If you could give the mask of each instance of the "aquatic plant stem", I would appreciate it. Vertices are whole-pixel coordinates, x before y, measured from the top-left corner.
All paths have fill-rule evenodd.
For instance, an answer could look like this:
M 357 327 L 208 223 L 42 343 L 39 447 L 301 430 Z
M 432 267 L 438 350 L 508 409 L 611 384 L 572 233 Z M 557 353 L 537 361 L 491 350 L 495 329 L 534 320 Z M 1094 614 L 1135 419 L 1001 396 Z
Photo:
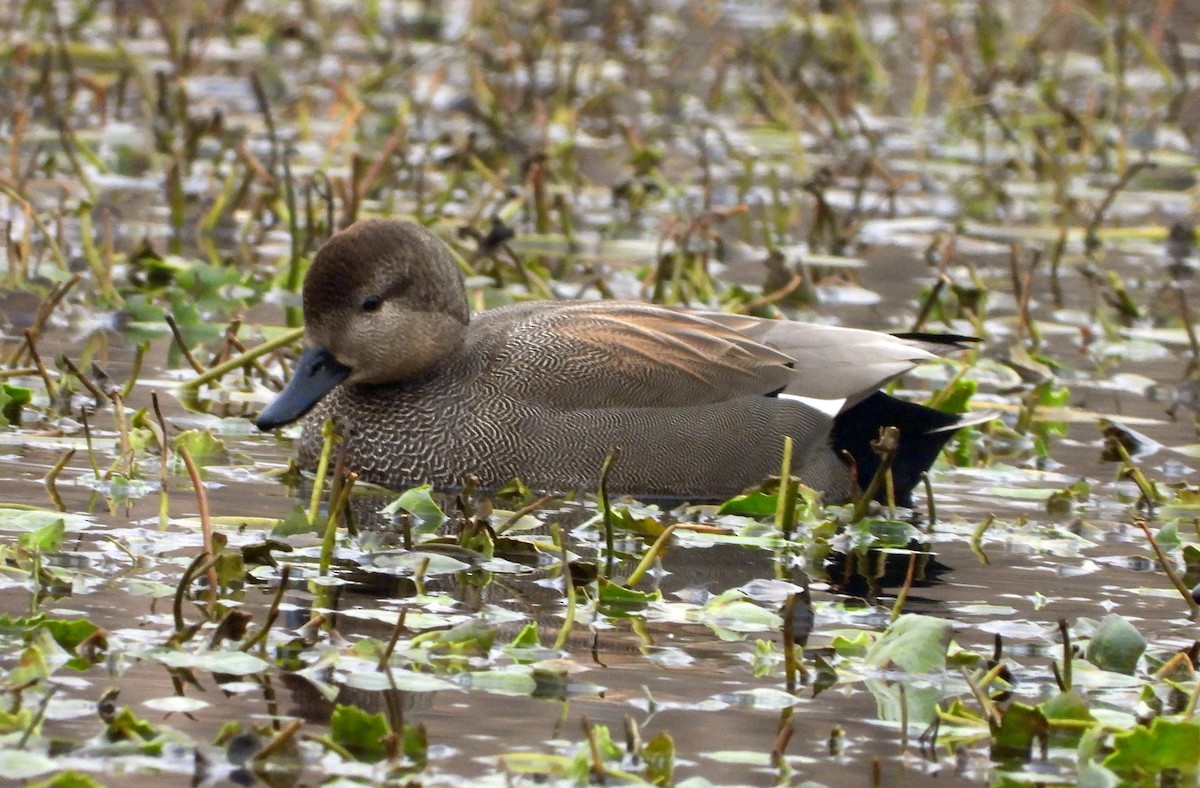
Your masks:
M 1192 355 L 1191 366 L 1200 365 L 1200 338 L 1198 338 L 1195 326 L 1192 321 L 1191 314 L 1186 295 L 1186 291 L 1182 284 L 1176 283 L 1176 290 L 1180 306 L 1181 317 L 1189 342 L 1190 350 Z
M 941 273 L 936 280 L 922 303 L 917 315 L 910 329 L 911 332 L 915 333 L 923 331 L 926 322 L 933 307 L 937 302 L 949 279 L 945 273 Z
M 563 623 L 555 640 L 553 648 L 560 651 L 565 645 L 575 620 L 576 604 L 575 591 L 569 564 L 569 553 L 565 534 L 557 524 L 552 524 L 550 528 L 554 543 L 561 550 L 561 568 L 564 584 L 564 591 L 567 601 L 567 609 Z
M 354 485 L 359 475 L 355 472 L 350 472 L 345 474 L 344 479 L 338 490 L 338 494 L 330 507 L 329 519 L 335 524 L 335 528 L 341 521 L 342 514 L 346 510 Z
M 990 565 L 990 561 L 982 548 L 982 541 L 983 537 L 995 521 L 995 515 L 990 513 L 985 518 L 973 532 L 970 539 L 969 546 L 973 554 L 977 556 L 982 564 L 986 566 Z
M 160 488 L 160 502 L 159 511 L 160 527 L 164 529 L 167 527 L 169 518 L 169 501 L 167 480 L 168 476 L 169 442 L 167 438 L 166 422 L 161 409 L 157 391 L 151 391 L 151 398 L 152 407 L 159 429 L 157 438 L 159 442 L 160 454 L 159 480 Z
M 902 614 L 904 605 L 913 582 L 917 557 L 917 553 L 914 551 L 909 553 L 909 559 L 905 579 L 897 595 L 891 611 L 890 621 L 895 622 Z
M 44 243 L 61 271 L 70 272 L 70 267 L 56 239 L 56 234 L 52 233 L 34 209 L 32 204 L 4 179 L 0 177 L 0 192 L 5 194 L 26 209 L 25 214 L 35 225 L 42 235 Z M 70 284 L 60 288 L 62 294 L 83 277 L 77 273 L 69 280 Z M 35 322 L 35 330 L 41 326 Z
M 930 534 L 936 525 L 937 519 L 936 505 L 929 473 L 927 471 L 920 474 L 926 495 L 927 502 L 926 513 L 928 522 L 925 531 Z
M 1055 678 L 1060 680 L 1060 691 L 1066 692 L 1073 688 L 1073 651 L 1070 630 L 1066 619 L 1059 618 L 1058 625 L 1063 646 L 1063 657 L 1061 674 L 1055 669 Z
M 606 771 L 594 730 L 586 714 L 581 715 L 580 723 L 589 748 L 590 760 L 589 772 L 593 780 L 598 781 L 600 785 L 606 783 L 605 777 Z
M 30 329 L 26 329 L 24 333 L 27 351 L 36 369 L 37 373 L 42 380 L 49 401 L 54 402 L 57 398 L 57 389 L 35 346 L 35 336 Z
M 305 330 L 301 327 L 288 330 L 280 336 L 249 349 L 245 352 L 207 370 L 202 370 L 198 376 L 183 383 L 180 387 L 181 391 L 193 390 L 219 379 L 232 370 L 242 367 L 259 357 L 300 340 Z
M 1194 718 L 1198 702 L 1200 702 L 1200 683 L 1199 682 L 1190 695 L 1182 716 L 1183 720 L 1189 721 Z
M 55 694 L 59 691 L 60 687 L 52 682 L 43 682 L 46 690 L 27 725 L 23 730 L 20 738 L 16 744 L 15 750 L 23 750 L 36 729 L 39 730 L 50 702 Z
M 795 732 L 795 725 L 794 720 L 790 719 L 782 724 L 772 745 L 772 749 L 770 753 L 770 760 L 772 765 L 781 770 L 788 766 L 785 757 L 785 753 L 788 745 Z M 788 713 L 793 709 L 787 709 Z
M 249 759 L 250 764 L 261 761 L 278 751 L 294 738 L 297 732 L 304 724 L 304 720 L 294 720 L 287 725 L 273 738 Z M 348 755 L 348 761 L 353 761 L 353 757 Z
M 93 443 L 90 426 L 86 410 L 80 414 L 80 420 L 83 427 L 86 446 L 89 460 L 95 479 L 99 480 L 101 476 Z
M 785 678 L 785 691 L 793 695 L 796 690 L 796 666 L 795 653 L 794 620 L 793 616 L 797 596 L 794 592 L 787 595 L 782 611 L 782 651 L 784 660 Z
M 1145 159 L 1130 164 L 1116 181 L 1109 188 L 1085 229 L 1084 234 L 1085 244 L 1090 247 L 1099 244 L 1098 229 L 1102 223 L 1107 212 L 1114 202 L 1117 196 L 1140 171 L 1146 168 L 1156 166 L 1152 160 Z
M 59 459 L 43 479 L 44 484 L 55 505 L 59 511 L 63 512 L 67 511 L 65 504 L 57 490 L 56 481 L 58 476 L 70 461 L 76 453 L 76 449 L 73 448 L 66 451 Z
M 900 432 L 894 425 L 882 428 L 879 439 L 871 441 L 871 448 L 880 458 L 879 466 L 866 489 L 855 504 L 850 523 L 857 523 L 862 520 L 875 496 L 886 478 L 890 477 L 892 464 L 898 451 L 900 438 Z
M 626 587 L 633 588 L 642 578 L 659 557 L 673 534 L 680 524 L 672 524 L 663 531 L 643 557 L 637 566 L 625 582 Z
M 548 501 L 555 500 L 556 496 L 550 495 L 543 495 L 532 502 L 512 513 L 510 517 L 494 528 L 494 533 L 499 536 L 505 533 L 523 518 L 545 505 Z
M 244 642 L 240 648 L 244 653 L 266 638 L 271 628 L 278 617 L 279 609 L 289 581 L 291 572 L 291 564 L 283 564 L 280 568 L 279 584 L 266 615 L 263 625 L 258 632 Z
M 59 360 L 67 369 L 88 391 L 95 399 L 98 406 L 109 399 L 88 377 L 84 375 L 72 361 L 65 354 L 59 356 Z
M 615 447 L 608 452 L 601 469 L 598 488 L 599 503 L 603 521 L 606 546 L 606 577 L 611 580 L 615 570 L 615 549 L 614 526 L 607 488 L 608 478 L 612 468 L 620 457 L 620 449 Z
M 187 589 L 199 569 L 210 557 L 209 553 L 202 551 L 194 557 L 180 578 L 175 591 L 172 608 L 175 634 L 176 639 L 184 632 L 186 625 L 183 615 L 182 608 Z
M 381 654 L 377 664 L 377 670 L 383 670 L 388 664 L 400 637 L 404 630 L 408 607 L 401 609 L 389 640 L 385 648 Z
M 323 445 L 319 458 L 310 498 L 309 521 L 314 524 L 317 522 L 322 494 L 332 452 L 335 436 L 332 419 L 326 419 L 322 426 Z
M 1002 716 L 996 706 L 987 693 L 964 666 L 960 671 L 962 676 L 982 710 L 990 725 L 994 727 L 999 725 L 1002 720 Z
M 1155 504 L 1159 501 L 1160 497 L 1154 485 L 1145 476 L 1137 466 L 1126 448 L 1120 441 L 1116 440 L 1111 443 L 1122 461 L 1125 470 L 1136 484 L 1142 494 L 1152 517 Z
M 1150 529 L 1147 519 L 1138 517 L 1134 521 L 1142 530 L 1149 542 L 1157 557 L 1160 564 L 1168 578 L 1184 599 L 1189 609 L 1189 615 L 1195 619 L 1200 609 L 1200 604 L 1193 597 L 1190 591 L 1179 576 L 1174 566 L 1162 550 Z
M 201 481 L 198 469 L 186 448 L 182 445 L 178 447 L 178 452 L 184 462 L 196 493 L 204 551 L 215 557 L 217 553 L 214 547 L 213 532 L 205 489 Z M 209 566 L 206 576 L 210 586 L 210 593 L 214 598 L 217 591 L 219 580 L 215 566 Z
M 192 368 L 198 373 L 204 373 L 206 368 L 194 357 L 183 336 L 179 326 L 172 315 L 168 313 L 164 317 L 165 321 L 168 325 L 171 331 L 175 341 L 185 359 Z
M 780 475 L 780 484 L 777 495 L 775 518 L 779 529 L 785 539 L 790 539 L 795 517 L 795 493 L 798 489 L 791 476 L 791 470 L 793 451 L 793 441 L 791 436 L 784 436 Z
M 130 395 L 134 388 L 140 375 L 146 354 L 149 348 L 149 342 L 141 342 L 137 346 L 129 375 L 125 384 L 120 391 L 120 395 L 122 399 L 127 399 Z

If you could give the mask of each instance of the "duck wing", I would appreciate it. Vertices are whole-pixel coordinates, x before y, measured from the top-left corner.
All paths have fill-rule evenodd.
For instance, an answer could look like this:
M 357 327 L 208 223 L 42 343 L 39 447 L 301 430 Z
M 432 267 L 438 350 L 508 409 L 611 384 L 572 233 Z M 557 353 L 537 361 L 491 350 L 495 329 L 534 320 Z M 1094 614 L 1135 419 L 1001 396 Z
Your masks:
M 472 334 L 487 345 L 488 375 L 507 392 L 563 408 L 600 408 L 683 407 L 715 403 L 743 397 L 769 395 L 781 391 L 793 381 L 792 357 L 734 328 L 697 314 L 636 302 L 607 301 L 527 304 L 486 311 L 472 318 Z
M 915 334 L 894 335 L 875 331 L 787 320 L 775 320 L 728 313 L 700 312 L 696 314 L 774 349 L 792 359 L 793 376 L 783 393 L 807 398 L 827 400 L 847 400 L 843 410 L 860 401 L 918 364 L 938 358 L 937 351 L 963 348 L 976 339 L 957 335 Z

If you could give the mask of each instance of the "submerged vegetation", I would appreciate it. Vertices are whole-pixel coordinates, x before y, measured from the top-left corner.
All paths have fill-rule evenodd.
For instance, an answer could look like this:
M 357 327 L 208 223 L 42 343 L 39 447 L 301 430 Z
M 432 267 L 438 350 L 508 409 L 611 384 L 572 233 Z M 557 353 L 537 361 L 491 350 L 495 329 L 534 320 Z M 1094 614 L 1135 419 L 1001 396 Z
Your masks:
M 13 0 L 0 9 L 0 360 L 2 617 L 0 621 L 0 759 L 5 777 L 64 787 L 168 774 L 203 782 L 408 782 L 893 783 L 932 775 L 993 784 L 1196 784 L 1200 776 L 1196 623 L 1200 581 L 1200 374 L 1194 222 L 1200 136 L 1200 16 L 1188 2 L 653 2 L 119 2 Z M 962 358 L 920 369 L 898 384 L 939 409 L 996 412 L 997 418 L 958 434 L 926 481 L 916 512 L 865 503 L 834 507 L 786 476 L 720 505 L 647 506 L 602 494 L 582 502 L 536 497 L 517 482 L 497 496 L 369 489 L 341 464 L 333 435 L 315 480 L 295 473 L 288 439 L 256 434 L 250 421 L 285 380 L 300 344 L 299 288 L 313 251 L 337 227 L 378 215 L 414 218 L 451 244 L 477 309 L 529 298 L 634 298 L 899 331 L 946 331 L 986 340 Z

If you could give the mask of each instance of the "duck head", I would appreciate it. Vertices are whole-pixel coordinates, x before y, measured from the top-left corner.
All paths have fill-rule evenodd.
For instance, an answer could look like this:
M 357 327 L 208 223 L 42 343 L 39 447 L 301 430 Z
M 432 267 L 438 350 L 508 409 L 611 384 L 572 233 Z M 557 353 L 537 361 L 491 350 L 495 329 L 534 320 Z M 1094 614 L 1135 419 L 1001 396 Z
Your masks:
M 287 386 L 261 413 L 256 423 L 260 430 L 270 430 L 299 419 L 338 384 L 374 384 L 400 382 L 419 377 L 455 353 L 463 345 L 470 316 L 461 273 L 446 247 L 420 225 L 396 220 L 366 220 L 332 236 L 317 252 L 304 282 L 303 299 L 306 347 Z

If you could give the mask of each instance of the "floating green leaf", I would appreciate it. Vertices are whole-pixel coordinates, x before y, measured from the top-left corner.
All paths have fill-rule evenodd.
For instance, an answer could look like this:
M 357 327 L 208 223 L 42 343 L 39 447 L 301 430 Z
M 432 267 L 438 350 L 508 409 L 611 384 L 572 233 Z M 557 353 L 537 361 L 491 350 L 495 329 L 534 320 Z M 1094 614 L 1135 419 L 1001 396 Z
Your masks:
M 1103 619 L 1093 634 L 1086 651 L 1086 659 L 1099 668 L 1129 675 L 1134 674 L 1139 660 L 1147 645 L 1147 641 L 1129 621 L 1123 617 L 1115 614 L 1110 614 Z
M 1200 720 L 1176 720 L 1160 717 L 1154 719 L 1148 728 L 1140 726 L 1114 736 L 1112 742 L 1113 752 L 1103 760 L 1102 765 L 1119 775 L 1130 784 L 1145 785 L 1157 784 L 1160 776 L 1166 770 L 1173 770 L 1191 783 L 1200 771 Z
M 944 670 L 952 629 L 950 622 L 946 620 L 917 614 L 905 614 L 896 619 L 867 651 L 865 661 L 868 666 L 881 669 L 897 669 L 916 674 L 940 672 Z
M 371 763 L 381 760 L 387 754 L 383 741 L 391 732 L 384 713 L 371 714 L 355 706 L 337 704 L 330 717 L 330 739 L 360 761 Z

